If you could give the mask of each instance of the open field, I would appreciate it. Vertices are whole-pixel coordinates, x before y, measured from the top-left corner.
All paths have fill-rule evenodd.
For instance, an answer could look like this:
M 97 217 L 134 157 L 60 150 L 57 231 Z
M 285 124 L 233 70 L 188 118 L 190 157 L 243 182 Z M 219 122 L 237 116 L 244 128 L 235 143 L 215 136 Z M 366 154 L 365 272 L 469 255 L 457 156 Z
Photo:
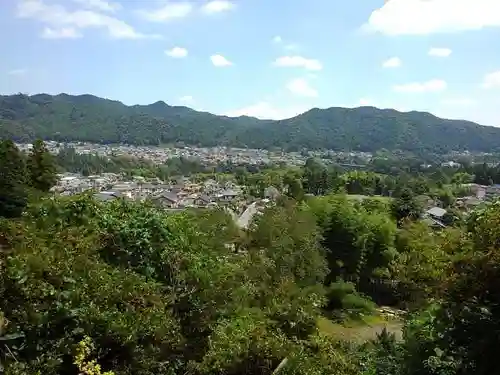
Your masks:
M 319 319 L 317 325 L 320 332 L 350 341 L 361 343 L 375 338 L 385 327 L 388 332 L 395 334 L 398 340 L 402 340 L 402 334 L 403 322 L 398 319 L 389 319 L 379 316 L 371 316 L 360 320 L 350 320 L 345 322 L 339 323 L 334 322 L 324 317 Z

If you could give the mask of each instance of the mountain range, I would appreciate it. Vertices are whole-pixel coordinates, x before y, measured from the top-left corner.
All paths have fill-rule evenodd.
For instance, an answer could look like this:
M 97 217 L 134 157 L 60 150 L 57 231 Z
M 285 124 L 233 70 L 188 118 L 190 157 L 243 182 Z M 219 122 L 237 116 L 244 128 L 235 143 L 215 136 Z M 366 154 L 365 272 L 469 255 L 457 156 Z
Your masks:
M 38 138 L 65 141 L 86 141 L 100 143 L 124 143 L 142 145 L 152 145 L 178 143 L 202 146 L 224 145 L 238 147 L 261 148 L 279 148 L 287 151 L 305 149 L 324 149 L 366 151 L 375 151 L 380 149 L 440 153 L 463 150 L 488 152 L 500 150 L 500 128 L 480 125 L 470 121 L 442 119 L 425 112 L 401 112 L 391 109 L 380 109 L 372 107 L 346 108 L 335 107 L 324 109 L 315 108 L 293 118 L 282 120 L 261 120 L 248 116 L 234 117 L 221 116 L 180 106 L 171 106 L 161 101 L 148 105 L 138 105 L 128 106 L 120 102 L 89 95 L 76 95 L 61 94 L 53 96 L 46 94 L 30 95 L 19 94 L 0 97 L 0 137 L 26 142 Z

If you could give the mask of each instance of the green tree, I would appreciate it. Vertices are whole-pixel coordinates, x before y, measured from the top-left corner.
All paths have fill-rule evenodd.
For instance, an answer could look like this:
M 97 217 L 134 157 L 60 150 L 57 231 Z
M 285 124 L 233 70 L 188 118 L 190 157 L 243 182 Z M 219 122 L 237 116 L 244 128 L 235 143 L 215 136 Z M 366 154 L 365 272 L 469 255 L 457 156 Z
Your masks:
M 474 178 L 475 177 L 471 174 L 464 172 L 458 172 L 452 176 L 451 182 L 455 184 L 468 184 L 473 182 Z
M 388 267 L 395 254 L 394 244 L 396 231 L 396 226 L 387 213 L 382 212 L 368 211 L 361 205 L 349 200 L 346 196 L 337 196 L 317 197 L 308 202 L 310 208 L 315 215 L 322 230 L 323 244 L 326 250 L 326 255 L 330 272 L 326 279 L 327 285 L 340 279 L 354 283 L 359 291 L 369 295 L 375 299 L 379 297 L 377 286 L 372 284 L 373 280 L 384 281 L 388 275 Z
M 443 374 L 464 375 L 472 373 L 482 375 L 498 373 L 497 356 L 500 339 L 498 333 L 500 329 L 500 258 L 499 254 L 500 234 L 500 203 L 495 203 L 485 209 L 473 213 L 469 219 L 469 232 L 466 237 L 471 243 L 460 241 L 450 246 L 446 243 L 443 248 L 455 253 L 448 265 L 449 272 L 440 272 L 436 269 L 434 274 L 443 273 L 436 279 L 442 286 L 439 302 L 410 318 L 406 325 L 405 336 L 406 357 L 404 362 L 405 374 L 441 375 Z M 417 269 L 423 262 L 419 260 Z
M 11 218 L 20 216 L 24 209 L 27 203 L 26 174 L 26 168 L 25 161 L 21 153 L 13 142 L 9 140 L 0 142 L 0 216 Z
M 387 331 L 385 327 L 380 333 L 377 333 L 376 339 L 372 340 L 371 344 L 373 347 L 369 352 L 369 358 L 368 365 L 369 369 L 368 374 L 379 375 L 399 375 L 403 373 L 401 370 L 401 361 L 403 352 L 400 343 L 398 343 L 394 334 Z
M 437 236 L 424 222 L 413 222 L 399 230 L 396 242 L 397 254 L 391 263 L 390 268 L 391 274 L 397 283 L 398 296 L 401 304 L 416 306 L 424 304 L 430 299 L 438 296 L 439 291 L 446 279 L 446 271 L 452 261 L 452 256 L 449 252 L 448 242 L 457 242 L 452 238 L 453 232 L 446 231 Z
M 299 179 L 295 179 L 291 181 L 290 182 L 288 186 L 287 195 L 297 201 L 299 201 L 303 200 L 304 196 L 304 192 L 301 180 Z
M 463 224 L 463 215 L 458 209 L 454 208 L 451 208 L 447 210 L 447 211 L 443 216 L 442 221 L 445 225 L 452 226 L 459 226 L 462 222 Z
M 251 250 L 264 249 L 268 258 L 272 260 L 274 265 L 272 281 L 279 281 L 285 278 L 293 278 L 299 285 L 310 286 L 323 283 L 327 270 L 324 252 L 319 243 L 320 235 L 313 215 L 302 207 L 291 204 L 286 207 L 274 207 L 267 210 L 259 217 L 254 229 L 250 234 L 251 241 L 250 246 Z
M 391 209 L 394 218 L 399 222 L 406 219 L 413 221 L 418 219 L 421 215 L 422 209 L 418 203 L 415 199 L 412 193 L 409 189 L 403 189 L 399 197 L 392 202 Z
M 41 192 L 47 192 L 57 183 L 56 165 L 53 157 L 47 149 L 45 143 L 41 140 L 36 140 L 33 144 L 31 152 L 28 158 L 27 167 L 28 171 L 29 185 Z
M 328 189 L 328 183 L 329 179 L 327 167 L 319 160 L 314 158 L 309 158 L 306 162 L 304 168 L 304 186 L 308 193 L 319 195 L 325 194 Z
M 464 251 L 453 263 L 453 273 L 448 283 L 444 295 L 444 301 L 437 320 L 443 328 L 441 347 L 447 355 L 453 357 L 462 364 L 456 374 L 463 375 L 473 372 L 479 375 L 484 375 L 498 372 L 497 356 L 500 339 L 498 333 L 500 328 L 500 204 L 497 202 L 472 215 L 470 219 L 471 237 L 473 241 L 473 251 Z
M 439 191 L 438 196 L 439 201 L 442 203 L 443 208 L 448 208 L 454 204 L 456 199 L 451 190 L 446 188 L 444 188 Z

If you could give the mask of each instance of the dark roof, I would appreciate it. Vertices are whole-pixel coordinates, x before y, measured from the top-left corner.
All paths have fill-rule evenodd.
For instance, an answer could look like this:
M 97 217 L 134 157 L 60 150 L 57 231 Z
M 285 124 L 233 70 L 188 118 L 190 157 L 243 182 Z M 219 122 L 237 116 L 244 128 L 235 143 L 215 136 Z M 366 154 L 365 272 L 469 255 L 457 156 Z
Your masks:
M 228 189 L 221 192 L 222 197 L 223 196 L 238 196 L 239 194 L 235 191 L 231 189 Z
M 118 192 L 108 191 L 104 192 L 101 192 L 94 194 L 94 198 L 97 200 L 102 201 L 108 201 L 116 199 L 122 197 L 122 194 Z
M 429 225 L 429 226 L 441 228 L 446 228 L 446 225 L 440 221 L 432 218 L 433 217 L 428 217 L 424 219 L 423 222 Z
M 175 203 L 179 201 L 179 198 L 176 193 L 170 192 L 164 192 L 157 196 L 157 198 L 161 199 L 165 199 L 171 202 Z
M 212 201 L 211 197 L 205 194 L 204 194 L 200 196 L 196 199 L 200 200 L 205 201 L 203 202 L 210 203 Z

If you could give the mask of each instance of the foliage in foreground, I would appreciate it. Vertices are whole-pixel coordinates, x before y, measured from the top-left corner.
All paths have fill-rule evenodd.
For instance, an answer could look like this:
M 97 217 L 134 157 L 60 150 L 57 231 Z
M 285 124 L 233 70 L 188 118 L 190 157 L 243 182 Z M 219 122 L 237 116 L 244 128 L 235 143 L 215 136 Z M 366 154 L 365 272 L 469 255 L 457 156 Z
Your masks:
M 86 335 L 95 343 L 96 359 L 105 371 L 111 370 L 118 374 L 211 374 L 270 373 L 286 357 L 290 358 L 286 370 L 291 374 L 307 373 L 304 360 L 320 373 L 333 365 L 342 373 L 352 373 L 354 365 L 345 360 L 341 351 L 334 357 L 322 357 L 323 351 L 308 349 L 316 332 L 315 324 L 324 303 L 323 281 L 325 264 L 322 260 L 314 219 L 298 207 L 278 208 L 269 211 L 245 240 L 247 244 L 236 254 L 224 241 L 235 236 L 231 225 L 219 226 L 221 212 L 166 214 L 152 207 L 118 201 L 103 205 L 83 196 L 78 198 L 48 199 L 30 208 L 21 222 L 2 221 L 2 240 L 10 250 L 2 253 L 2 270 L 0 308 L 8 322 L 7 333 L 24 335 L 8 346 L 10 351 L 2 351 L 7 370 L 22 365 L 26 374 L 41 371 L 45 374 L 75 373 L 77 369 L 72 356 L 75 347 Z M 336 341 L 323 337 L 316 344 L 326 349 Z M 276 233 L 270 223 L 279 219 L 281 229 Z M 296 233 L 297 219 L 305 225 Z M 309 274 L 318 267 L 313 279 Z
M 351 201 L 341 194 L 311 199 L 299 204 L 290 199 L 265 211 L 248 231 L 241 232 L 224 211 L 166 213 L 146 204 L 128 203 L 120 200 L 98 204 L 86 195 L 69 198 L 46 198 L 30 206 L 21 218 L 0 220 L 0 359 L 6 374 L 74 374 L 87 371 L 113 371 L 115 375 L 198 374 L 255 374 L 270 375 L 281 364 L 280 374 L 455 375 L 494 373 L 500 316 L 499 264 L 500 208 L 497 203 L 469 218 L 467 231 L 457 228 L 436 232 L 419 222 L 406 222 L 399 229 L 386 204 Z M 411 310 L 404 329 L 402 342 L 383 330 L 373 342 L 357 345 L 317 331 L 317 320 L 325 315 L 338 318 L 372 313 L 374 309 L 373 301 L 390 300 Z

